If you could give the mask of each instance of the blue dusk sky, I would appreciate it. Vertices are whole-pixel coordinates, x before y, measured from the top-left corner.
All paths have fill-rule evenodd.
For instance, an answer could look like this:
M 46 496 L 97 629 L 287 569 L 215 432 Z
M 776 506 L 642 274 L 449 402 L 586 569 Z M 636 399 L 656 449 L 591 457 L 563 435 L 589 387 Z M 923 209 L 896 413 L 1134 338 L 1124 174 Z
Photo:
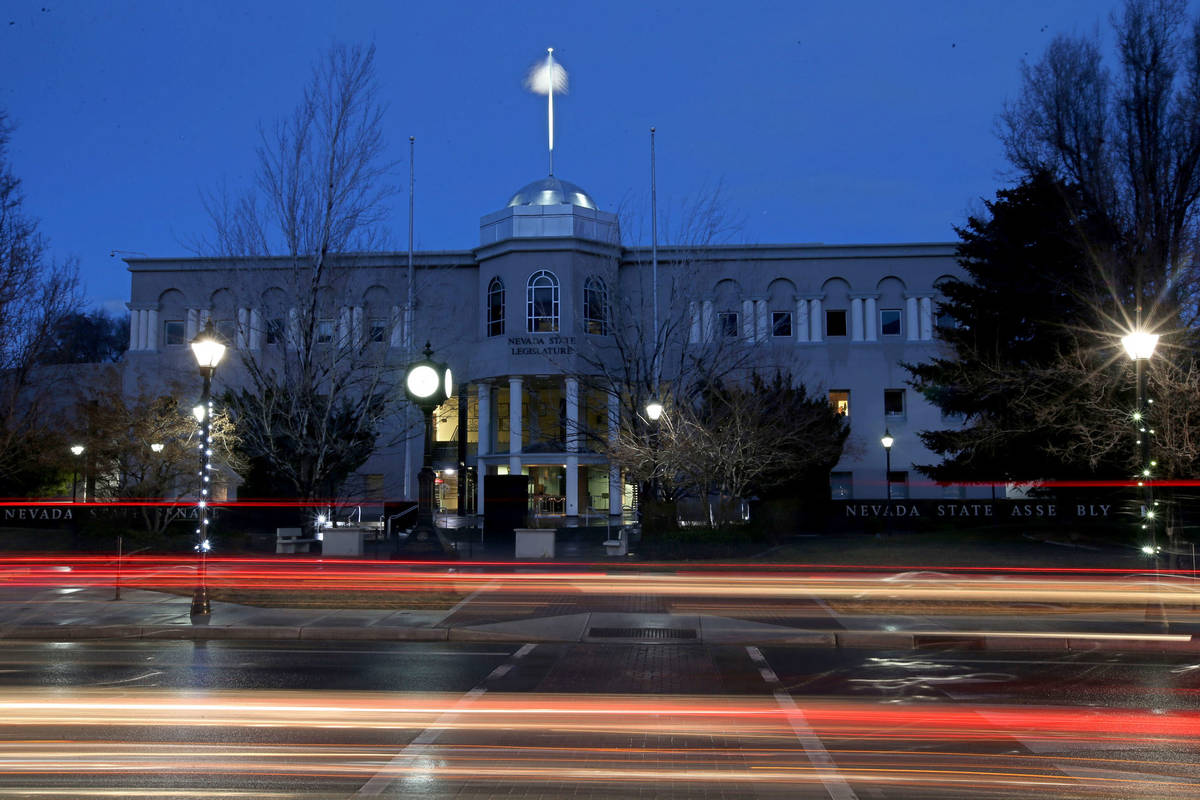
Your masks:
M 570 94 L 556 98 L 555 173 L 586 188 L 602 209 L 631 215 L 625 235 L 637 244 L 649 229 L 649 127 L 656 126 L 659 204 L 668 218 L 718 184 L 739 227 L 731 241 L 754 243 L 952 241 L 955 226 L 1008 179 L 993 124 L 1003 102 L 1018 91 L 1021 59 L 1036 60 L 1055 33 L 1099 33 L 1109 41 L 1111 0 L 776 2 L 379 2 L 229 1 L 75 2 L 8 0 L 0 8 L 0 102 L 17 126 L 8 150 L 13 169 L 23 179 L 27 211 L 39 219 L 56 258 L 78 257 L 90 305 L 122 310 L 130 287 L 122 255 L 186 256 L 186 243 L 209 228 L 200 194 L 223 183 L 236 190 L 253 180 L 258 126 L 287 113 L 296 103 L 315 59 L 333 42 L 375 44 L 390 158 L 397 162 L 389 241 L 396 251 L 407 247 L 408 136 L 416 136 L 416 248 L 465 250 L 478 244 L 478 217 L 502 207 L 517 188 L 546 174 L 545 99 L 523 90 L 525 72 L 552 46 L 570 76 Z

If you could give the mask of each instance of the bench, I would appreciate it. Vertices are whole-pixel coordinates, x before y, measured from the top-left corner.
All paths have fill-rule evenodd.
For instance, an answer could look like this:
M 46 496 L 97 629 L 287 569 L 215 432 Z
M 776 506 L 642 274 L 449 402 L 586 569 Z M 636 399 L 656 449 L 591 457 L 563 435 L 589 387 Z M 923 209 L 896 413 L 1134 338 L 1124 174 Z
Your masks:
M 294 554 L 298 552 L 307 553 L 311 551 L 311 545 L 319 540 L 315 538 L 303 538 L 301 528 L 277 528 L 276 535 L 276 554 Z
M 628 554 L 628 544 L 627 529 L 624 527 L 617 528 L 613 538 L 608 539 L 603 542 L 606 551 L 606 555 L 613 556 L 624 556 Z

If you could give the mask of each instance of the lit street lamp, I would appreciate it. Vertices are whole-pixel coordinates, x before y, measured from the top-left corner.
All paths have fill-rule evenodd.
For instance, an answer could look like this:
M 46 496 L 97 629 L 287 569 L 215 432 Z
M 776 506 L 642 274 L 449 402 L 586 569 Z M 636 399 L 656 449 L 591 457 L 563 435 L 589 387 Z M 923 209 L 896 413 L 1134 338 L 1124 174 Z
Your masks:
M 428 543 L 436 534 L 433 515 L 435 476 L 433 468 L 434 427 L 433 414 L 436 407 L 453 395 L 452 371 L 446 365 L 433 361 L 431 344 L 427 341 L 424 351 L 424 358 L 409 366 L 405 380 L 406 397 L 421 410 L 424 422 L 424 453 L 422 467 L 418 475 L 418 499 L 417 522 L 409 538 L 410 542 Z
M 1137 435 L 1136 441 L 1139 447 L 1138 484 L 1142 489 L 1142 529 L 1149 531 L 1150 546 L 1157 553 L 1155 522 L 1155 512 L 1152 488 L 1150 484 L 1153 463 L 1149 454 L 1149 431 L 1147 423 L 1149 401 L 1146 396 L 1144 364 L 1153 356 L 1159 336 L 1138 328 L 1121 339 L 1126 352 L 1135 365 L 1136 379 L 1136 403 L 1132 417 Z
M 206 621 L 211 611 L 206 582 L 207 554 L 211 547 L 209 537 L 209 508 L 211 482 L 210 478 L 212 449 L 212 427 L 213 405 L 211 397 L 211 379 L 216 367 L 224 355 L 227 346 L 219 340 L 210 318 L 202 330 L 190 343 L 203 379 L 201 401 L 193 411 L 201 426 L 199 447 L 200 457 L 199 488 L 197 506 L 196 550 L 198 555 L 197 585 L 194 590 L 190 613 L 193 618 L 202 617 Z
M 880 440 L 885 452 L 885 475 L 886 497 L 890 504 L 891 494 L 891 476 L 890 459 L 891 449 L 894 443 L 894 437 L 890 434 L 890 430 L 885 427 L 885 434 Z
M 72 495 L 72 503 L 76 502 L 77 485 L 78 477 L 79 458 L 85 450 L 84 445 L 71 445 L 70 450 L 75 457 L 73 464 Z

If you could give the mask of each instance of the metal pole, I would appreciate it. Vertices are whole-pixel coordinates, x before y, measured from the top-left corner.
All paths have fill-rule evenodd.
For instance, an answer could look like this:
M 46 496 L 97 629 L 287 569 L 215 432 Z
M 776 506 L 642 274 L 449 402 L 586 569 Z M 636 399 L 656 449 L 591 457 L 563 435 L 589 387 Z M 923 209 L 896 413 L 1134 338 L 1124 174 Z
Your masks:
M 651 198 L 652 236 L 652 279 L 653 313 L 652 385 L 651 390 L 657 398 L 659 390 L 658 384 L 659 376 L 658 368 L 660 359 L 659 346 L 659 308 L 657 271 L 658 273 L 657 246 L 657 212 L 656 189 L 655 128 L 651 126 L 650 133 Z
M 194 590 L 190 611 L 192 617 L 207 617 L 211 611 L 207 587 L 207 565 L 206 560 L 208 545 L 208 504 L 210 499 L 211 419 L 212 414 L 211 387 L 212 367 L 207 367 L 202 369 L 203 381 L 201 404 L 203 411 L 200 439 L 200 476 L 197 510 L 196 547 L 198 554 L 197 585 Z

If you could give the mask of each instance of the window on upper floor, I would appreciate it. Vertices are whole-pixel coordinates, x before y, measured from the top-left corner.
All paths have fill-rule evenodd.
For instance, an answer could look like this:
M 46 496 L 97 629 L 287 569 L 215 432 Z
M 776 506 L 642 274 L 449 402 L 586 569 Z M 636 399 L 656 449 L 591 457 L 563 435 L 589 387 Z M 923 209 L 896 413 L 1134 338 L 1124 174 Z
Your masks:
M 167 346 L 182 346 L 186 344 L 186 334 L 185 322 L 182 320 L 168 320 L 164 322 L 164 344 Z
M 584 286 L 584 319 L 585 331 L 590 334 L 603 335 L 608 335 L 608 294 L 606 285 L 602 279 L 593 276 L 587 279 Z
M 333 342 L 335 327 L 334 319 L 318 319 L 316 330 L 316 335 L 315 340 L 316 344 L 329 344 Z
M 718 336 L 725 338 L 736 338 L 739 334 L 739 316 L 738 312 L 719 312 L 717 317 L 718 327 Z
M 850 394 L 849 390 L 830 390 L 828 397 L 829 403 L 837 413 L 843 416 L 848 416 L 849 412 L 849 406 Z
M 847 326 L 846 311 L 842 309 L 840 310 L 828 310 L 825 312 L 826 336 L 832 337 L 847 336 Z
M 284 341 L 284 320 L 281 318 L 272 318 L 267 320 L 265 335 L 266 345 L 281 345 Z
M 370 343 L 385 343 L 387 336 L 387 320 L 383 318 L 371 318 L 368 323 L 367 340 Z
M 880 332 L 882 336 L 893 336 L 897 337 L 901 335 L 901 325 L 902 313 L 900 309 L 882 309 L 880 312 Z
M 559 328 L 559 282 L 553 274 L 545 270 L 539 270 L 530 277 L 527 286 L 527 324 L 529 332 L 557 332 Z
M 499 277 L 493 277 L 489 283 L 487 293 L 487 336 L 498 336 L 505 334 L 505 286 Z
M 886 389 L 884 392 L 884 415 L 890 417 L 905 416 L 905 389 Z
M 788 311 L 774 311 L 771 316 L 772 324 L 772 336 L 785 338 L 793 336 L 792 319 L 792 312 Z

